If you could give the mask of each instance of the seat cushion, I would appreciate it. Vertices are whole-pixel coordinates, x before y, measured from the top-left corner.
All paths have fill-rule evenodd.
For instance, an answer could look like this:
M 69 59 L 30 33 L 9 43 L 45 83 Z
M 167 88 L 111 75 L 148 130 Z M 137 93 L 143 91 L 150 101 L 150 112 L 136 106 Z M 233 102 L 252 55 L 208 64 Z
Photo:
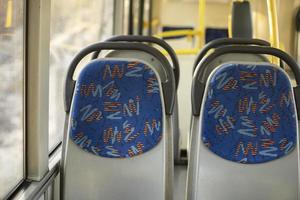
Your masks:
M 115 158 L 121 158 L 130 157 L 141 154 L 150 150 L 158 144 L 162 137 L 163 123 L 162 103 L 158 79 L 154 71 L 148 66 L 143 63 L 134 61 L 106 60 L 96 60 L 91 62 L 81 71 L 77 82 L 72 104 L 70 135 L 71 139 L 81 148 L 90 153 L 104 157 Z
M 202 140 L 207 147 L 213 152 L 224 159 L 242 163 L 261 163 L 277 159 L 291 152 L 295 147 L 297 135 L 297 119 L 294 98 L 291 85 L 289 79 L 284 71 L 269 64 L 256 64 L 252 65 L 240 64 L 224 64 L 214 71 L 207 83 L 207 91 L 203 109 L 201 114 L 202 116 L 201 126 Z

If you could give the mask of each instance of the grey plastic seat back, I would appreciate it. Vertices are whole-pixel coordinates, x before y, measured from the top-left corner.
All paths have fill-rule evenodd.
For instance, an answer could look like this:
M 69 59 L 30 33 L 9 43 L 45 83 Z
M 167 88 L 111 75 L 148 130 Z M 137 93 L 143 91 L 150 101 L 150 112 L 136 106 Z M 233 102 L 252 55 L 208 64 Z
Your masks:
M 127 67 L 131 68 L 138 63 L 147 70 L 152 70 L 157 77 L 159 92 L 161 98 L 162 118 L 161 122 L 153 121 L 149 125 L 145 124 L 145 128 L 141 131 L 130 137 L 125 137 L 124 140 L 131 141 L 140 134 L 144 134 L 149 136 L 150 132 L 161 127 L 161 137 L 157 137 L 158 143 L 153 146 L 149 149 L 141 143 L 136 146 L 128 149 L 128 153 L 121 154 L 112 147 L 108 146 L 107 141 L 112 143 L 121 142 L 123 138 L 113 136 L 115 132 L 109 135 L 110 139 L 106 141 L 105 130 L 103 134 L 105 149 L 93 148 L 89 140 L 79 138 L 82 134 L 68 135 L 79 125 L 73 122 L 77 115 L 69 117 L 67 114 L 67 128 L 64 139 L 61 178 L 61 195 L 62 199 L 101 199 L 109 200 L 156 199 L 160 200 L 172 199 L 173 159 L 173 137 L 171 133 L 172 120 L 169 113 L 172 113 L 172 102 L 166 103 L 164 87 L 169 87 L 162 85 L 171 83 L 171 90 L 168 91 L 171 98 L 174 98 L 175 85 L 171 67 L 165 68 L 161 63 L 154 59 L 148 61 L 137 59 L 111 58 L 93 60 L 82 70 L 79 76 L 84 76 L 92 66 L 97 70 L 97 65 L 101 65 L 105 72 L 109 63 L 117 63 L 115 65 L 126 63 Z M 98 43 L 89 47 L 78 54 L 82 56 L 103 47 L 107 48 L 126 49 L 126 45 L 120 45 L 109 43 Z M 90 90 L 82 83 L 87 84 L 81 81 L 77 84 L 73 99 L 77 95 L 95 95 L 97 90 Z M 107 122 L 110 120 L 105 116 L 93 115 L 89 115 L 86 119 L 87 124 L 94 120 L 101 120 L 103 116 Z M 125 115 L 134 112 L 137 116 L 144 108 L 129 107 L 130 111 L 123 110 Z M 121 78 L 122 70 L 109 72 L 112 78 L 116 77 Z M 114 88 L 102 94 L 117 97 Z M 128 74 L 128 77 L 139 77 L 138 70 L 134 70 Z M 144 49 L 148 51 L 146 45 L 137 45 L 133 44 L 134 49 Z M 115 112 L 108 109 L 116 109 L 116 106 L 104 108 L 103 112 Z M 68 89 L 66 91 L 66 110 L 68 114 Z M 75 106 L 79 99 L 72 103 L 70 110 L 74 112 Z M 98 134 L 95 128 L 87 130 L 95 130 L 95 132 L 89 135 Z M 74 70 L 72 68 L 68 75 L 69 78 Z M 79 61 L 76 57 L 75 67 Z M 80 87 L 86 88 L 86 90 L 78 89 Z M 168 60 L 162 60 L 166 64 Z M 148 151 L 143 153 L 144 148 Z M 104 77 L 108 75 L 99 74 Z M 69 80 L 67 78 L 67 89 Z M 130 128 L 126 126 L 124 130 Z M 112 66 L 113 70 L 117 69 Z M 89 74 L 92 76 L 97 74 Z M 150 90 L 154 92 L 158 90 Z M 117 139 L 113 142 L 113 138 Z M 137 98 L 136 101 L 141 100 Z
M 218 199 L 229 200 L 233 199 L 248 200 L 254 199 L 275 200 L 294 200 L 298 199 L 298 155 L 298 143 L 292 152 L 282 158 L 269 162 L 258 164 L 243 164 L 226 160 L 215 154 L 207 148 L 207 145 L 203 143 L 202 133 L 203 123 L 203 111 L 200 112 L 200 116 L 193 116 L 191 130 L 192 134 L 191 139 L 191 150 L 189 159 L 190 159 L 188 171 L 187 196 L 187 200 L 200 200 L 205 199 L 210 200 Z M 208 89 L 205 90 L 203 102 L 205 102 L 208 97 Z M 240 62 L 238 63 L 253 65 L 266 63 L 245 63 Z M 201 110 L 204 109 L 204 104 L 202 104 Z M 208 83 L 211 79 L 207 79 Z
M 201 164 L 197 162 L 200 155 L 197 152 L 196 148 L 205 148 L 201 143 L 199 131 L 199 116 L 192 116 L 190 131 L 189 150 L 189 157 L 188 174 L 187 191 L 186 195 L 188 200 L 194 200 L 198 199 L 194 196 L 196 191 L 198 191 L 197 187 L 200 187 L 195 185 L 195 183 L 199 179 L 195 176 L 197 167 Z M 246 54 L 225 54 L 218 57 L 208 64 L 204 71 L 203 75 L 201 79 L 202 82 L 207 82 L 210 75 L 219 65 L 232 61 L 239 62 L 262 62 L 267 61 L 266 57 L 260 55 Z M 198 150 L 203 152 L 200 149 Z
M 233 199 L 246 200 L 254 199 L 275 200 L 294 200 L 298 199 L 299 187 L 299 153 L 298 149 L 299 131 L 297 116 L 299 113 L 299 93 L 300 73 L 299 68 L 292 58 L 283 52 L 274 48 L 256 47 L 232 46 L 234 47 L 223 47 L 217 50 L 214 55 L 211 55 L 199 64 L 193 79 L 193 116 L 192 118 L 190 147 L 188 174 L 186 196 L 186 200 L 213 200 L 218 199 L 229 200 Z M 234 61 L 227 63 L 222 63 L 211 72 L 208 78 L 204 79 L 200 74 L 205 74 L 203 67 L 200 71 L 200 67 L 208 66 L 214 58 L 224 55 L 230 52 L 235 53 L 239 52 L 244 55 L 251 53 L 256 54 L 265 54 L 274 55 L 284 60 L 291 68 L 295 75 L 298 86 L 291 89 L 291 101 L 293 113 L 284 113 L 295 121 L 295 128 L 291 126 L 291 132 L 295 131 L 296 135 L 292 150 L 277 159 L 257 164 L 243 164 L 229 160 L 224 158 L 229 155 L 223 152 L 214 151 L 218 142 L 222 142 L 227 138 L 220 139 L 218 134 L 216 134 L 216 143 L 210 143 L 206 137 L 209 131 L 206 128 L 206 134 L 203 138 L 204 128 L 210 126 L 206 124 L 217 123 L 217 120 L 213 120 L 209 123 L 202 120 L 207 119 L 207 109 L 209 104 L 204 103 L 214 96 L 219 98 L 221 93 L 212 92 L 209 84 L 222 80 L 213 75 L 217 72 L 220 73 L 228 66 L 237 66 L 242 65 L 248 69 L 255 69 L 260 66 L 266 66 L 278 71 L 288 80 L 287 75 L 283 70 L 278 67 L 265 62 L 248 62 Z M 242 85 L 237 84 L 236 86 L 229 84 L 224 86 L 224 92 L 242 87 Z M 227 124 L 223 128 L 210 130 L 212 136 L 217 130 L 226 132 L 232 127 Z M 251 145 L 241 150 L 244 152 L 250 152 Z M 251 151 L 252 155 L 264 155 L 256 151 Z M 196 91 L 196 88 L 202 90 L 204 87 L 204 93 Z M 240 118 L 237 118 L 234 124 L 239 124 Z M 245 80 L 252 77 L 248 73 L 246 79 L 240 79 Z M 285 123 L 280 125 L 288 129 Z M 231 102 L 228 98 L 224 95 L 225 100 Z M 217 101 L 216 104 L 211 104 L 211 106 L 218 106 Z M 225 149 L 228 146 L 218 146 Z M 200 108 L 194 104 L 201 104 Z M 269 148 L 268 144 L 262 148 Z M 239 162 L 248 162 L 246 159 Z M 289 81 L 289 88 L 291 88 L 291 82 Z M 229 103 L 224 105 L 230 107 Z M 267 156 L 262 158 L 266 160 Z M 258 132 L 262 131 L 258 128 Z M 232 139 L 232 143 L 236 142 Z M 236 156 L 240 154 L 232 154 Z M 235 99 L 235 96 L 230 97 Z M 232 131 L 237 131 L 233 128 Z M 229 147 L 232 144 L 228 143 Z M 282 149 L 287 146 L 282 146 Z M 243 110 L 238 112 L 244 112 Z

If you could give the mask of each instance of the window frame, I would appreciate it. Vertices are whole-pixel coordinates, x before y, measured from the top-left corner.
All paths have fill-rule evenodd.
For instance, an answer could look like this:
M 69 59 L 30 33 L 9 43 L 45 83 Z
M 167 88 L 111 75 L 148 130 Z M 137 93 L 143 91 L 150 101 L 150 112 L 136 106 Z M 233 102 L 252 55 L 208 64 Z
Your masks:
M 27 0 L 27 8 L 26 43 L 26 69 L 27 71 L 26 76 L 27 80 L 26 85 L 26 145 L 26 164 L 27 180 L 40 181 L 49 170 L 48 151 L 48 125 L 49 118 L 48 114 L 49 110 L 49 64 L 50 19 L 51 1 L 45 0 Z

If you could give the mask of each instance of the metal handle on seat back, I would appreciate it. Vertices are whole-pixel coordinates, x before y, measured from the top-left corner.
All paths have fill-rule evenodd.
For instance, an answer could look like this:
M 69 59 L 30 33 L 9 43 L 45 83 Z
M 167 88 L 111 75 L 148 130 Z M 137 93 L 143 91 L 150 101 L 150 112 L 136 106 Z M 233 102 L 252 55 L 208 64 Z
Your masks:
M 127 44 L 123 43 L 105 42 L 100 42 L 88 46 L 81 50 L 73 59 L 68 69 L 67 76 L 65 82 L 65 95 L 64 93 L 65 112 L 69 113 L 76 81 L 73 79 L 73 75 L 76 68 L 79 63 L 84 57 L 93 52 L 103 50 L 137 50 L 147 52 L 161 61 L 164 67 L 164 71 L 167 79 L 162 84 L 166 114 L 172 114 L 175 98 L 175 94 L 176 90 L 175 87 L 175 83 L 173 71 L 168 61 L 157 49 L 153 48 L 141 43 L 133 43 Z
M 292 57 L 286 53 L 281 50 L 274 48 L 270 47 L 252 46 L 243 46 L 234 45 L 228 46 L 218 48 L 214 52 L 203 59 L 197 67 L 193 77 L 192 86 L 192 109 L 193 115 L 197 116 L 199 115 L 205 88 L 205 83 L 201 83 L 202 77 L 205 71 L 205 67 L 215 58 L 224 54 L 232 53 L 253 54 L 262 54 L 271 55 L 279 58 L 285 62 L 291 69 L 296 78 L 297 85 L 294 89 L 296 105 L 298 114 L 300 113 L 300 75 L 300 71 L 299 67 Z
M 249 45 L 266 46 L 270 46 L 270 43 L 266 41 L 258 39 L 252 39 L 234 38 L 220 38 L 222 39 L 217 39 L 210 42 L 205 45 L 199 53 L 196 58 L 196 60 L 193 66 L 193 73 L 199 63 L 205 56 L 208 52 L 209 50 L 225 45 Z
M 130 35 L 118 35 L 120 36 L 115 36 L 110 38 L 105 41 L 108 42 L 118 41 L 135 42 L 146 42 L 156 44 L 163 48 L 169 55 L 172 61 L 173 65 L 174 72 L 175 78 L 176 88 L 177 88 L 179 83 L 180 73 L 179 63 L 175 52 L 169 44 L 163 40 L 160 39 L 155 37 L 150 36 Z M 101 51 L 97 51 L 93 53 L 92 58 L 92 59 L 96 59 L 99 55 Z

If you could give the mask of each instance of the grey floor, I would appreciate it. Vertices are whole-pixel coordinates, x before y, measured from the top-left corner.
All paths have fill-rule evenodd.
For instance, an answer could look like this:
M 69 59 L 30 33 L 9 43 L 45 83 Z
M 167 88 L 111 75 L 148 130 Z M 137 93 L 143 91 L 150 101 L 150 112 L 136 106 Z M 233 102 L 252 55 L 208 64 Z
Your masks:
M 174 200 L 184 200 L 185 198 L 186 179 L 187 171 L 187 166 L 183 165 L 176 165 L 174 171 Z

